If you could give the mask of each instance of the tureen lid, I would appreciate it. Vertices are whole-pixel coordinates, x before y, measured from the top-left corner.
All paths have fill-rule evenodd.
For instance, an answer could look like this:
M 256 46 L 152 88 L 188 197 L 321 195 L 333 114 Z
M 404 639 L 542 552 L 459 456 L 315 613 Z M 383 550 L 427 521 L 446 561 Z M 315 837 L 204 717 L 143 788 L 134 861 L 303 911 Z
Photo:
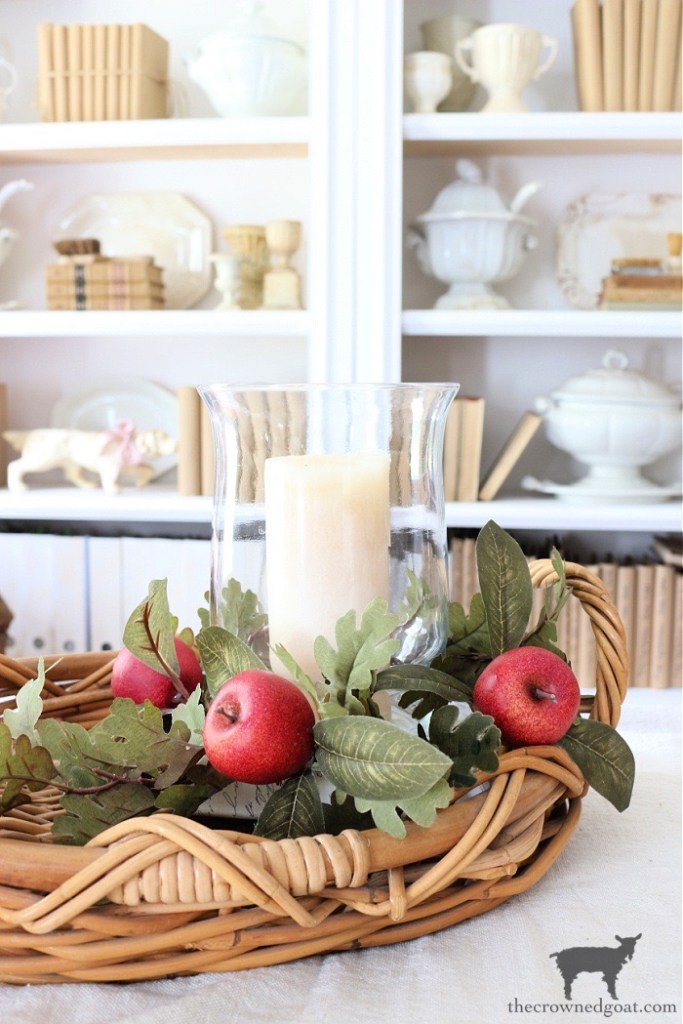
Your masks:
M 200 52 L 207 53 L 222 49 L 227 44 L 243 40 L 263 40 L 275 40 L 297 46 L 293 40 L 286 37 L 279 25 L 264 12 L 263 0 L 238 0 L 237 11 L 223 24 L 222 28 L 204 39 L 199 45 Z
M 464 210 L 482 212 L 499 212 L 507 209 L 500 195 L 494 187 L 483 182 L 481 169 L 473 162 L 467 159 L 459 159 L 455 165 L 458 178 L 440 191 L 433 202 L 430 212 L 451 213 Z
M 576 401 L 588 400 L 593 401 L 651 403 L 673 405 L 680 403 L 678 397 L 668 388 L 636 371 L 628 369 L 628 359 L 624 353 L 614 350 L 610 350 L 604 355 L 602 367 L 590 370 L 569 380 L 558 390 L 552 393 L 553 399 Z

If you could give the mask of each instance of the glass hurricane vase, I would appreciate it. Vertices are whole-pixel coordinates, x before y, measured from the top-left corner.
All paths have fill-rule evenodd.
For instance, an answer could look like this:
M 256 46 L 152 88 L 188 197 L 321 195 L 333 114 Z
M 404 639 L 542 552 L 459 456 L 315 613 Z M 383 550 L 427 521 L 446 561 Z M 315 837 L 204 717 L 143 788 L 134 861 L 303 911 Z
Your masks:
M 231 578 L 256 594 L 269 620 L 249 638 L 250 645 L 278 671 L 284 671 L 273 651 L 281 643 L 305 672 L 320 682 L 313 652 L 315 638 L 322 634 L 336 647 L 334 629 L 337 620 L 352 609 L 359 616 L 374 598 L 384 598 L 401 620 L 395 634 L 400 643 L 395 659 L 399 663 L 426 663 L 442 650 L 447 636 L 447 582 L 443 479 L 443 441 L 447 411 L 458 385 L 441 383 L 407 384 L 301 385 L 244 387 L 222 384 L 198 388 L 210 413 L 215 449 L 216 480 L 213 521 L 210 602 L 212 624 L 226 625 L 225 592 Z

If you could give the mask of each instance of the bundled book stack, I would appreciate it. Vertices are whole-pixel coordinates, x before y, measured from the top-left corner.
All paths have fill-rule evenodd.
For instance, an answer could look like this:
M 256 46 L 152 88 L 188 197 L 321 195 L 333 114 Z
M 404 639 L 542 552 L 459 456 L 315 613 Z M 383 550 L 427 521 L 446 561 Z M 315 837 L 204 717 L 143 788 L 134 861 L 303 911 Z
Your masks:
M 683 576 L 680 547 L 675 538 L 657 538 L 652 558 L 621 563 L 609 558 L 585 566 L 603 580 L 625 626 L 631 667 L 630 686 L 665 688 L 683 686 L 681 656 L 683 649 Z M 558 646 L 566 652 L 583 687 L 590 688 L 596 672 L 596 651 L 590 618 L 573 598 L 564 606 L 558 621 Z M 473 595 L 478 589 L 474 533 L 451 538 L 449 554 L 449 581 L 450 599 L 468 607 Z M 538 589 L 534 593 L 533 622 L 542 609 L 543 594 Z M 551 540 L 542 550 L 528 554 L 529 558 L 546 557 L 552 544 Z
M 681 0 L 575 0 L 571 12 L 575 59 L 575 73 L 580 110 L 587 111 L 668 111 L 681 109 Z
M 668 238 L 669 244 L 669 259 L 627 257 L 612 259 L 609 276 L 603 279 L 599 307 L 605 309 L 638 310 L 681 310 L 683 303 L 683 278 L 681 272 L 681 234 L 669 234 Z
M 164 309 L 164 298 L 163 269 L 155 264 L 152 256 L 109 257 L 98 254 L 61 255 L 57 263 L 48 265 L 45 269 L 47 304 L 49 310 L 129 310 Z
M 481 474 L 485 402 L 483 397 L 463 396 L 455 399 L 449 411 L 444 438 L 444 492 L 446 501 L 489 501 L 495 498 L 535 436 L 543 418 L 532 410 L 525 411 L 499 451 L 482 479 Z
M 125 119 L 163 118 L 167 116 L 167 94 L 169 49 L 167 41 L 144 24 L 138 23 L 130 25 L 80 24 L 60 25 L 42 22 L 38 27 L 38 96 L 39 116 L 42 121 L 95 121 Z

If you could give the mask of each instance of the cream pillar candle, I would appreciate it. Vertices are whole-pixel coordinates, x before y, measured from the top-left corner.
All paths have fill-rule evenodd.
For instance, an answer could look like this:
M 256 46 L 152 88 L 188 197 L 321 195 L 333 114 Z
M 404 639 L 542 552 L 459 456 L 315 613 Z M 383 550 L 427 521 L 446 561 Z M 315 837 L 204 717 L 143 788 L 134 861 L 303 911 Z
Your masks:
M 384 451 L 330 455 L 282 456 L 265 460 L 265 497 L 267 596 L 271 648 L 281 643 L 314 681 L 321 678 L 313 657 L 313 641 L 322 634 L 334 644 L 334 623 L 351 608 L 359 614 L 374 597 L 389 597 L 389 479 L 390 457 Z

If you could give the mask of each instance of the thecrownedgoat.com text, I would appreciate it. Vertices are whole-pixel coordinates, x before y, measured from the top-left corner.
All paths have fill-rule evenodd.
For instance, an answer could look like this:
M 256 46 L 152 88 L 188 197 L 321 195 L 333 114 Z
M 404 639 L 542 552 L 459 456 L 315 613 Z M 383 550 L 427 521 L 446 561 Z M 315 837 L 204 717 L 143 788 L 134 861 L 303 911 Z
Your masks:
M 628 1014 L 676 1014 L 679 1006 L 675 1003 L 663 1003 L 615 1002 L 601 998 L 596 1001 L 590 1002 L 582 1002 L 552 1003 L 546 1002 L 538 1003 L 522 1002 L 516 998 L 508 1004 L 508 1013 L 513 1014 L 542 1014 L 565 1015 L 569 1016 L 581 1014 L 597 1017 L 601 1016 L 606 1019 L 623 1017 Z

